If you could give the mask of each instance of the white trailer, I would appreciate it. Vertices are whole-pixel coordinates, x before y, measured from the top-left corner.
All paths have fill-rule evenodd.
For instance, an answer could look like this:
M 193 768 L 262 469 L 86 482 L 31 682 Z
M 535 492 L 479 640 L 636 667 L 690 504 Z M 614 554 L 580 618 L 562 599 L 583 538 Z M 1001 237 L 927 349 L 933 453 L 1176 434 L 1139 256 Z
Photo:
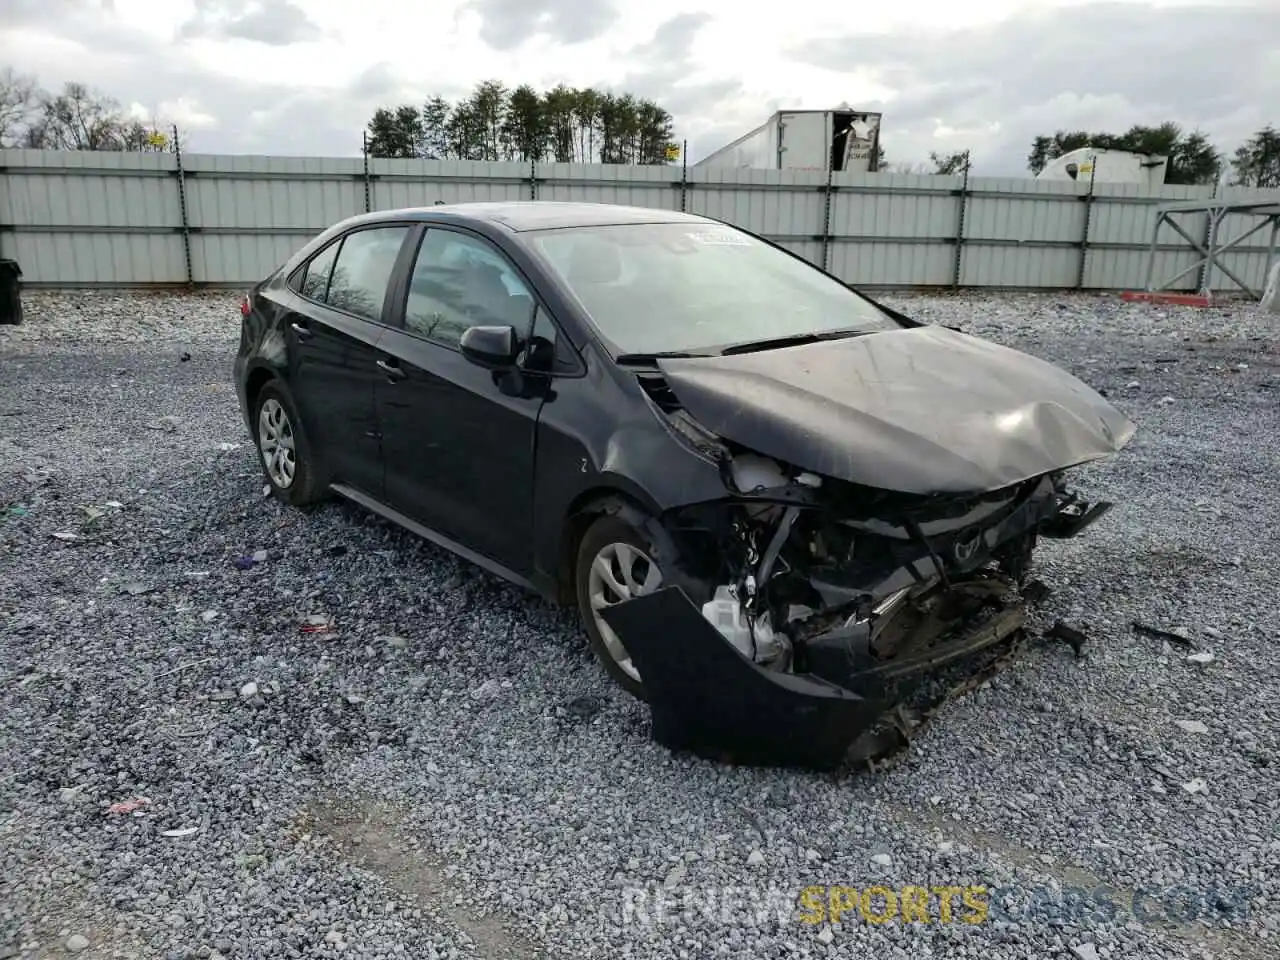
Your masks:
M 1167 170 L 1167 157 L 1137 153 L 1121 150 L 1097 149 L 1086 147 L 1069 152 L 1049 162 L 1035 180 L 1072 180 L 1085 183 L 1137 183 L 1152 188 L 1159 187 L 1164 183 Z
M 855 111 L 846 104 L 832 110 L 798 110 L 777 112 L 764 124 L 693 164 L 694 167 L 827 171 L 876 171 L 881 114 Z

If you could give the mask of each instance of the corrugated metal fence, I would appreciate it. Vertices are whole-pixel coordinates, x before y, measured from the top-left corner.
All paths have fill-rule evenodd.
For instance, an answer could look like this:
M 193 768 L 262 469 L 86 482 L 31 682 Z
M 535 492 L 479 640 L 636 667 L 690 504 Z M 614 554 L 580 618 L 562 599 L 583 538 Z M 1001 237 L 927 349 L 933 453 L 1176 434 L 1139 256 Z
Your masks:
M 0 150 L 0 256 L 18 259 L 28 283 L 52 285 L 248 284 L 265 276 L 311 236 L 346 216 L 371 210 L 481 200 L 581 200 L 678 209 L 726 220 L 779 242 L 851 283 L 871 287 L 1002 287 L 1032 289 L 1140 289 L 1147 283 L 1147 253 L 1157 203 L 1211 198 L 1212 187 L 1169 187 L 1153 192 L 1129 184 L 1076 184 L 1000 178 L 842 173 L 833 174 L 692 168 L 327 158 L 90 153 Z M 1223 262 L 1247 283 L 1262 288 L 1268 255 L 1268 231 L 1225 254 Z M 1155 271 L 1157 283 L 1194 263 L 1198 254 L 1168 227 L 1162 229 Z M 1232 215 L 1219 230 L 1232 237 L 1256 221 Z M 1208 219 L 1201 215 L 1181 221 L 1192 237 L 1204 238 Z M 1224 195 L 1280 198 L 1280 193 L 1227 189 Z M 1196 289 L 1199 271 L 1191 271 L 1178 288 Z M 1226 290 L 1232 284 L 1219 273 L 1211 283 Z

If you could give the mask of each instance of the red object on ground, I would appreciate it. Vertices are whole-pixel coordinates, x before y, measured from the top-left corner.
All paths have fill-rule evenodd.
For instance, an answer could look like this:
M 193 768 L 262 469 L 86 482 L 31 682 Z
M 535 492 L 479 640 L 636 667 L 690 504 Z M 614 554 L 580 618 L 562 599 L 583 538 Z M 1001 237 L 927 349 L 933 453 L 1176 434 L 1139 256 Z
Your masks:
M 1209 307 L 1211 302 L 1208 296 L 1197 294 L 1162 292 L 1124 291 L 1121 295 L 1123 300 L 1133 302 L 1143 302 L 1162 303 L 1200 307 Z
M 109 814 L 126 814 L 134 812 L 142 807 L 151 804 L 150 799 L 145 797 L 139 797 L 130 800 L 116 803 L 111 805 L 106 812 Z

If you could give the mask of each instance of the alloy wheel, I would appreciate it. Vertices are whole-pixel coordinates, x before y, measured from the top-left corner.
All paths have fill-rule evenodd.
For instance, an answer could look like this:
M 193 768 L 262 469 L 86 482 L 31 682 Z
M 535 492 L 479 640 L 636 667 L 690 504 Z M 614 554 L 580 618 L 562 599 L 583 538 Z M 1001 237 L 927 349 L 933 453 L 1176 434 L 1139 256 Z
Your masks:
M 297 466 L 295 439 L 293 428 L 286 410 L 278 400 L 272 397 L 263 402 L 259 415 L 258 430 L 260 451 L 268 477 L 279 489 L 288 489 L 293 482 Z
M 639 674 L 621 642 L 600 613 L 604 608 L 655 591 L 662 584 L 662 574 L 657 564 L 640 549 L 628 543 L 617 542 L 601 547 L 592 561 L 588 577 L 588 594 L 594 623 L 609 654 L 620 669 L 635 681 L 640 682 Z

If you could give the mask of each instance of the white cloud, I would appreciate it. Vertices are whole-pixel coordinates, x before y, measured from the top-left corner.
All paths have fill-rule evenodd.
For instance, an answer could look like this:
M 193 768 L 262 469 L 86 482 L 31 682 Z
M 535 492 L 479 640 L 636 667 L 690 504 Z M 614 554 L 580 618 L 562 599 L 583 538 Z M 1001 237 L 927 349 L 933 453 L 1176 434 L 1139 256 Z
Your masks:
M 164 100 L 154 107 L 135 101 L 130 104 L 126 112 L 131 117 L 146 122 L 158 121 L 177 124 L 182 131 L 199 131 L 216 129 L 218 123 L 217 118 L 210 113 L 202 110 L 198 102 L 184 97 L 173 100 Z
M 412 4 L 391 0 L 0 0 L 7 12 L 0 30 L 0 60 L 54 88 L 79 79 L 128 104 L 139 103 L 184 126 L 191 150 L 348 155 L 358 151 L 362 126 L 374 107 L 440 94 L 453 99 L 484 78 L 547 88 L 555 84 L 611 86 L 653 98 L 674 112 L 677 138 L 687 138 L 694 158 L 755 126 L 778 108 L 827 108 L 842 101 L 885 112 L 885 145 L 893 161 L 921 162 L 930 150 L 972 148 L 978 172 L 1017 173 L 1032 135 L 1068 127 L 1106 128 L 1173 119 L 1206 129 L 1226 149 L 1268 120 L 1280 98 L 1280 5 L 1274 0 L 1121 0 L 1105 3 L 1082 0 L 906 0 L 874 5 L 839 5 L 819 0 L 756 8 L 723 0 L 455 0 Z

